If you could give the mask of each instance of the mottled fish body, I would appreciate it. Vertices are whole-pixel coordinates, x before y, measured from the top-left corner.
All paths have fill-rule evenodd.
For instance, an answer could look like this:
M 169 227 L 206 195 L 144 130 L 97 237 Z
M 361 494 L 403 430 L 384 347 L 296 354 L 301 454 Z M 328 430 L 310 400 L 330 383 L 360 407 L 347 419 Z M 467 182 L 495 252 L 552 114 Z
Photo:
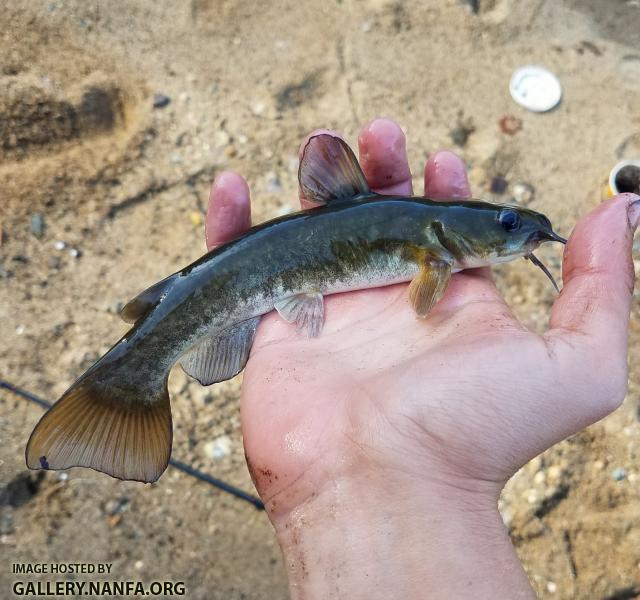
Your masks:
M 205 386 L 231 378 L 244 368 L 260 317 L 275 308 L 285 320 L 294 323 L 311 337 L 321 333 L 324 295 L 409 281 L 409 298 L 418 316 L 425 316 L 443 294 L 452 272 L 527 256 L 537 261 L 531 253 L 544 240 L 562 241 L 545 216 L 530 210 L 475 201 L 436 202 L 420 197 L 381 196 L 370 191 L 353 153 L 339 138 L 323 134 L 310 139 L 301 159 L 299 179 L 305 195 L 321 207 L 276 219 L 253 228 L 235 240 L 215 249 L 188 267 L 147 289 L 125 306 L 121 315 L 134 326 L 115 346 L 71 386 L 35 428 L 26 449 L 28 467 L 61 469 L 73 466 L 87 466 L 123 479 L 155 481 L 167 466 L 171 449 L 172 429 L 167 380 L 170 369 L 177 362 Z

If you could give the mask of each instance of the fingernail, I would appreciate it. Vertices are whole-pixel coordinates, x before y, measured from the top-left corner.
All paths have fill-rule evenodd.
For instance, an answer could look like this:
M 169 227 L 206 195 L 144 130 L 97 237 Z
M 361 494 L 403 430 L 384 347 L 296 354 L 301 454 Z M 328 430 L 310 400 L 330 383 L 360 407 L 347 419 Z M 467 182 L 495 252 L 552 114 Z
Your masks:
M 631 198 L 627 209 L 627 213 L 629 224 L 633 231 L 636 230 L 640 221 L 640 197 L 633 194 L 628 194 Z

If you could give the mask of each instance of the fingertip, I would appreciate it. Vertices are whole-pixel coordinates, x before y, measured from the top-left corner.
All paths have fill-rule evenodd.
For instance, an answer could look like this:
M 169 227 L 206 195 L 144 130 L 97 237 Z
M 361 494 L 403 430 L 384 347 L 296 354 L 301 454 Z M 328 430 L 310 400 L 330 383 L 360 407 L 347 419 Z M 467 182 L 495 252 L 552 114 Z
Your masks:
M 411 176 L 406 149 L 406 138 L 400 126 L 393 120 L 386 118 L 376 118 L 369 122 L 362 130 L 358 139 L 360 163 L 367 180 L 373 190 L 387 194 L 412 194 Z
M 210 191 L 205 223 L 205 236 L 208 249 L 229 241 L 249 228 L 251 224 L 250 195 L 248 184 L 242 176 L 232 171 L 224 171 L 216 177 Z
M 550 321 L 551 329 L 587 334 L 591 336 L 594 343 L 614 349 L 616 342 L 621 349 L 626 347 L 630 303 L 632 298 L 635 277 L 632 255 L 633 234 L 640 215 L 638 204 L 640 197 L 633 194 L 621 194 L 602 203 L 578 222 L 569 238 L 564 254 L 563 265 L 563 290 L 554 304 Z
M 432 155 L 426 163 L 424 171 L 424 182 L 425 196 L 436 200 L 457 199 L 467 199 L 472 195 L 468 179 L 466 166 L 463 160 L 456 154 L 447 150 L 441 150 Z

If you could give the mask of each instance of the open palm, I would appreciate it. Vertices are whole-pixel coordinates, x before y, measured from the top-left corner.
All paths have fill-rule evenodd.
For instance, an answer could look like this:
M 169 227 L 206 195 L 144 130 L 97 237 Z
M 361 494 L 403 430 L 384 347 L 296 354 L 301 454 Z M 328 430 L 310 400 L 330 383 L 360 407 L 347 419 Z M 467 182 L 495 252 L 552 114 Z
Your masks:
M 409 303 L 405 284 L 330 296 L 325 299 L 325 326 L 319 338 L 307 339 L 273 312 L 262 319 L 245 372 L 241 406 L 245 449 L 254 480 L 275 524 L 309 499 L 342 481 L 359 481 L 376 493 L 378 482 L 391 487 L 437 474 L 446 486 L 463 487 L 485 486 L 496 495 L 508 477 L 528 460 L 556 442 L 609 413 L 621 403 L 626 389 L 626 337 L 633 276 L 630 249 L 637 206 L 631 194 L 605 203 L 578 224 L 567 246 L 564 264 L 564 289 L 554 305 L 550 330 L 543 336 L 532 333 L 515 318 L 495 287 L 488 270 L 468 271 L 454 275 L 445 295 L 426 319 L 417 319 Z M 411 181 L 402 132 L 392 121 L 376 120 L 363 130 L 359 140 L 362 167 L 372 189 L 381 193 L 411 194 Z M 249 226 L 249 191 L 240 176 L 225 172 L 213 186 L 207 223 L 207 240 L 211 247 L 236 235 Z M 441 152 L 432 157 L 425 167 L 425 195 L 432 198 L 462 198 L 470 195 L 463 163 L 451 153 Z

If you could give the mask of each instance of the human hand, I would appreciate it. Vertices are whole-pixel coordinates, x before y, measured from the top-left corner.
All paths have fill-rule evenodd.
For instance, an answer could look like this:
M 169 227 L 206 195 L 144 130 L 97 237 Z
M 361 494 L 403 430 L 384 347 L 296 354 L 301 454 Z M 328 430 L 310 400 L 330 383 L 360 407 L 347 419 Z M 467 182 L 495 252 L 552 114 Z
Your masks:
M 627 193 L 603 204 L 577 224 L 566 248 L 563 269 L 565 287 L 553 306 L 549 331 L 540 336 L 531 332 L 514 317 L 485 270 L 454 274 L 444 297 L 425 320 L 417 319 L 408 303 L 405 284 L 330 296 L 325 299 L 325 327 L 317 339 L 306 339 L 273 312 L 262 319 L 244 375 L 241 409 L 245 448 L 252 475 L 278 534 L 288 566 L 293 596 L 304 591 L 326 596 L 328 584 L 350 597 L 413 597 L 430 593 L 444 597 L 531 594 L 501 522 L 495 503 L 502 486 L 519 467 L 551 445 L 606 415 L 617 407 L 625 395 L 628 315 L 633 285 L 632 236 L 640 212 L 638 198 Z M 381 193 L 412 194 L 403 133 L 389 120 L 375 120 L 359 136 L 361 164 L 371 188 Z M 245 181 L 234 173 L 223 173 L 213 185 L 207 218 L 207 240 L 209 247 L 234 237 L 250 226 L 249 193 Z M 439 152 L 425 166 L 425 195 L 435 199 L 466 198 L 470 193 L 463 162 L 452 153 Z M 360 576 L 356 582 L 349 580 L 355 564 Z

